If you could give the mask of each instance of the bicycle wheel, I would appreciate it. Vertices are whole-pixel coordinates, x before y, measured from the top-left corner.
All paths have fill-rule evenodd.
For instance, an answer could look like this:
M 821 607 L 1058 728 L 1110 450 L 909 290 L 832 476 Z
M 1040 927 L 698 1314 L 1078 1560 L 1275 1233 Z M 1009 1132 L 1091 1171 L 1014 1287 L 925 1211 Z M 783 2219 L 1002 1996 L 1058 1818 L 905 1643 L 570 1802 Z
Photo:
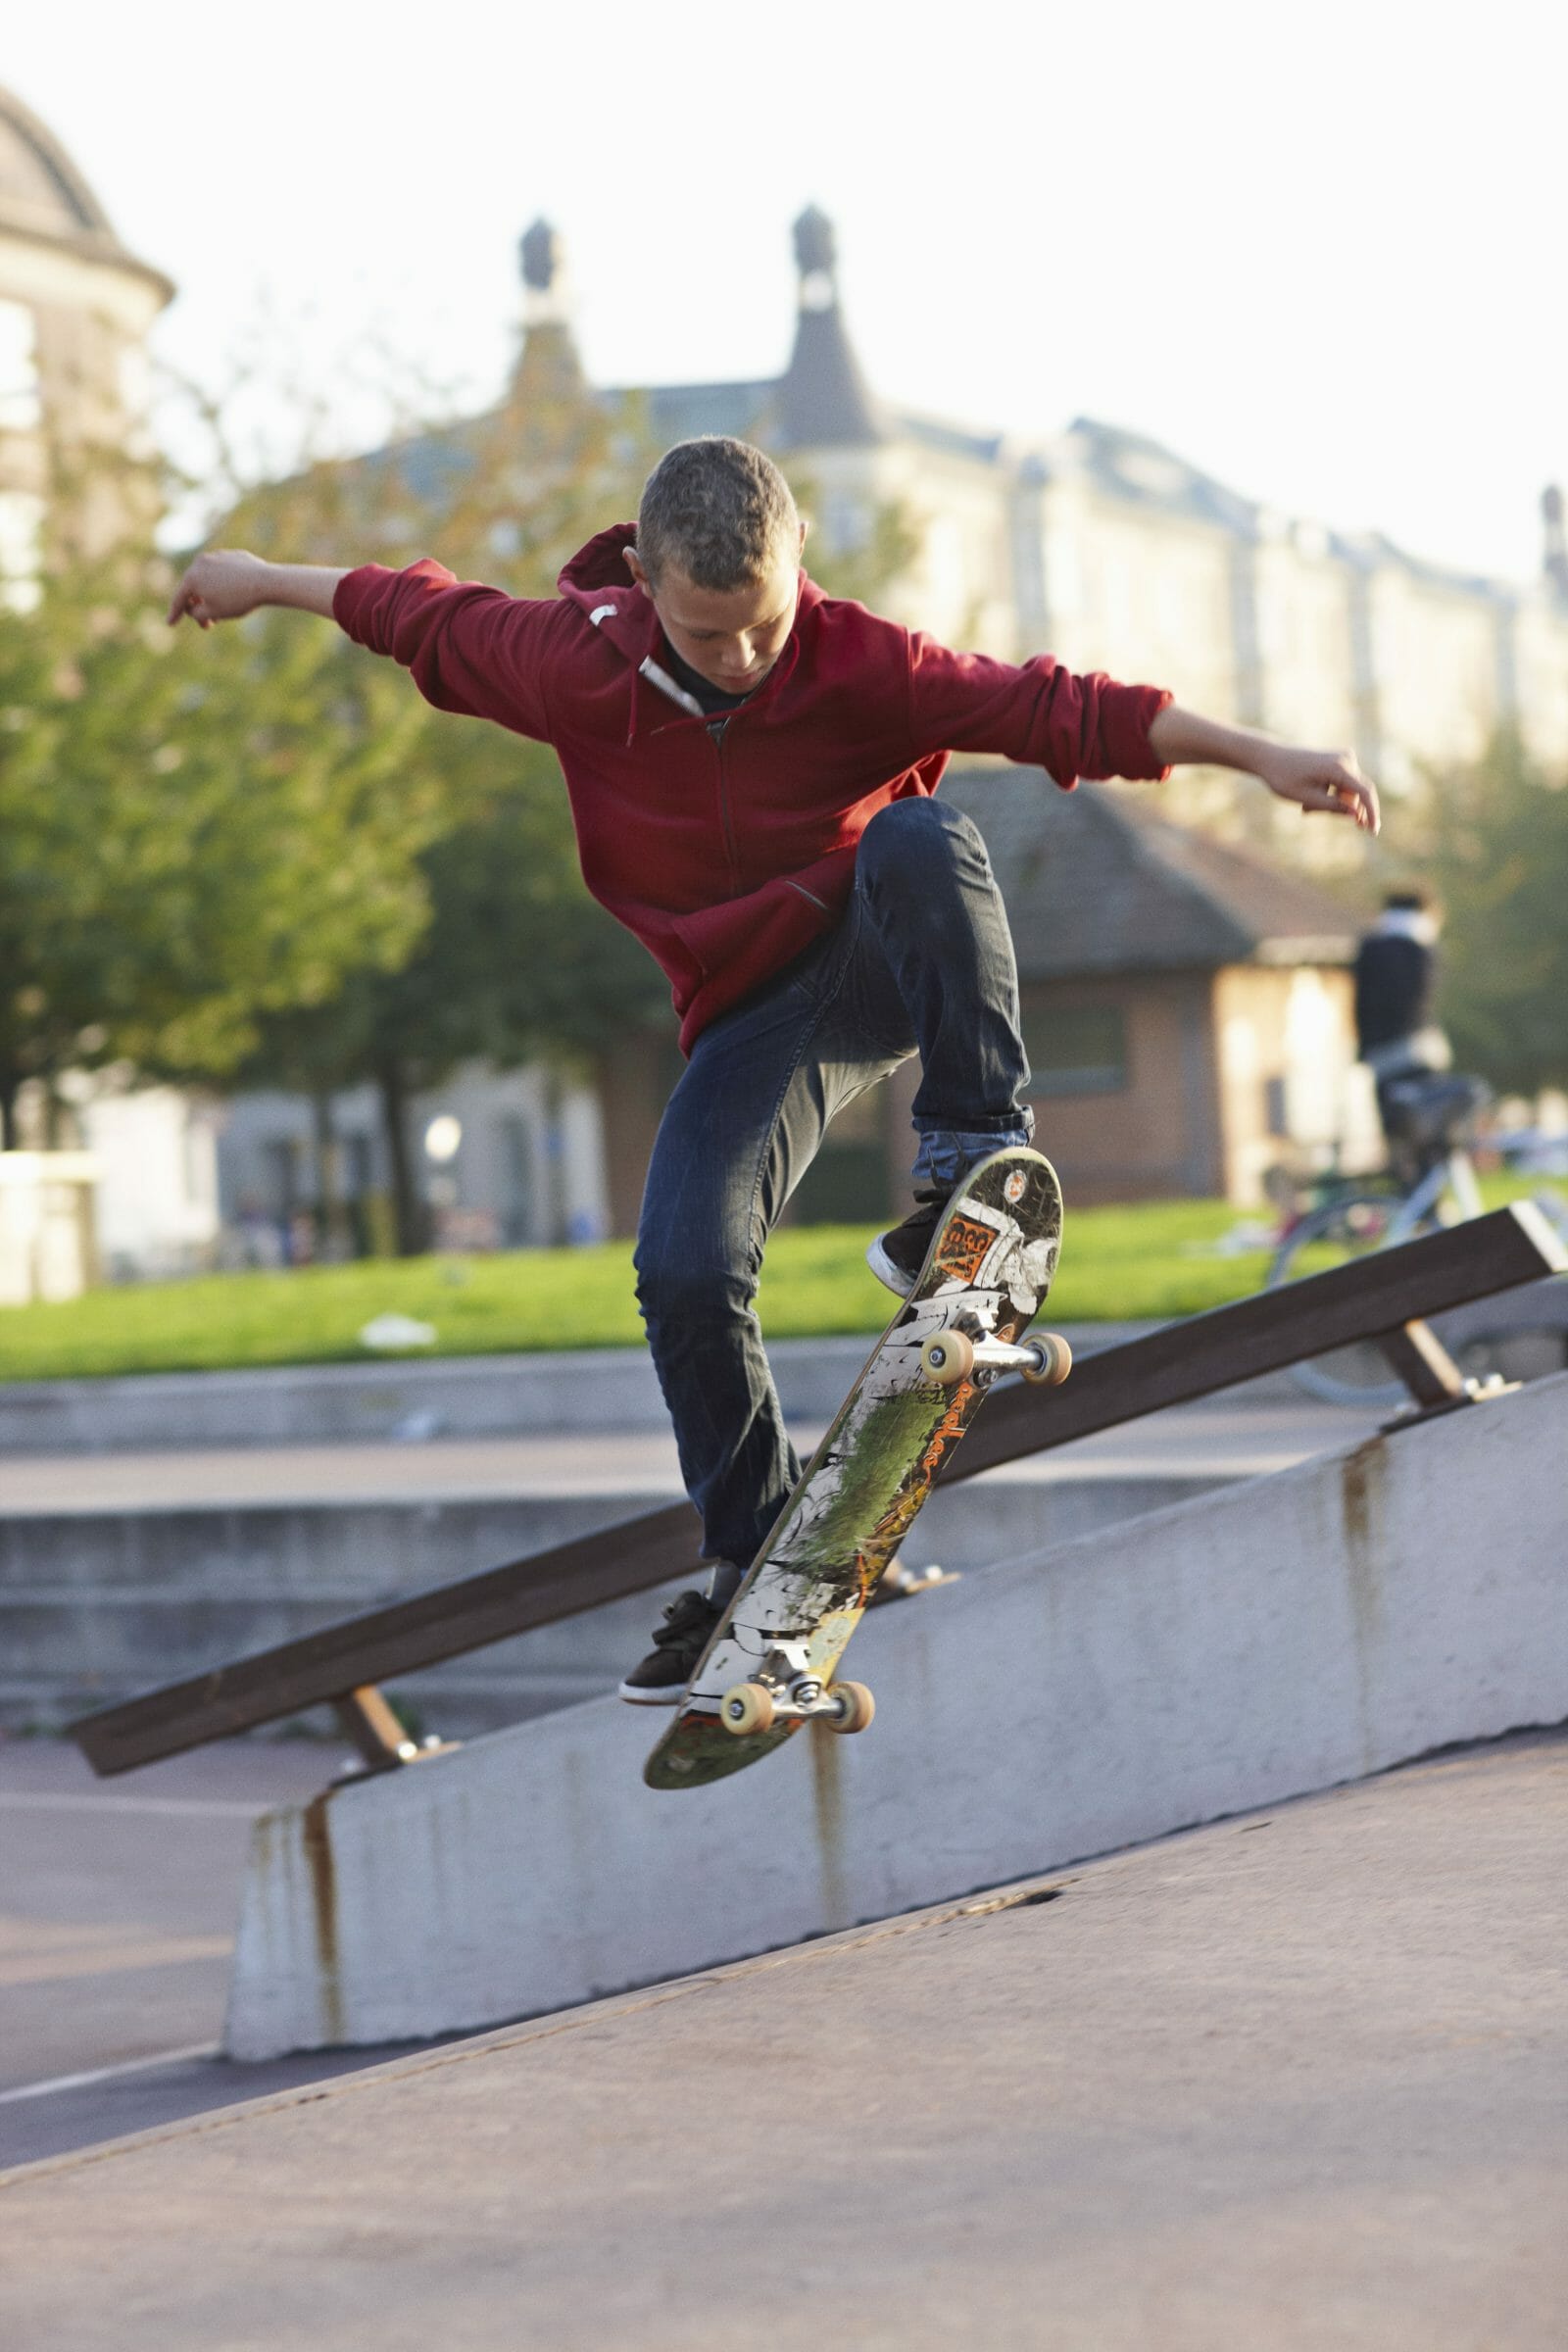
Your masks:
M 1531 1197 L 1533 1205 L 1539 1209 L 1555 1230 L 1560 1240 L 1568 1247 L 1568 1195 L 1555 1186 L 1546 1186 L 1536 1191 Z
M 1341 1194 L 1300 1219 L 1278 1248 L 1265 1279 L 1268 1289 L 1358 1260 L 1385 1247 L 1404 1204 L 1396 1194 L 1367 1190 Z M 1407 1392 L 1376 1345 L 1365 1341 L 1291 1367 L 1298 1385 L 1318 1400 L 1376 1409 L 1393 1408 L 1406 1400 Z M 1400 1233 L 1401 1240 L 1436 1230 L 1440 1220 L 1431 1215 Z

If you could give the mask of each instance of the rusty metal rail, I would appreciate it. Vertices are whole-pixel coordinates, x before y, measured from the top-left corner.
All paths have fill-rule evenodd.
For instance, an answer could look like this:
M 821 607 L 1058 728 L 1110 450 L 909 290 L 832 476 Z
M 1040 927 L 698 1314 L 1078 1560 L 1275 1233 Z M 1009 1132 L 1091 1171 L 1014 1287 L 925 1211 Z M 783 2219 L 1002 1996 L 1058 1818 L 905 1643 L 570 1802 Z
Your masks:
M 1377 1341 L 1412 1393 L 1418 1415 L 1466 1403 L 1472 1394 L 1423 1319 L 1568 1268 L 1557 1236 L 1537 1210 L 1521 1204 L 1082 1357 L 1062 1389 L 1009 1388 L 998 1392 L 946 1469 L 945 1484 L 1251 1379 L 1354 1342 Z M 79 1719 L 71 1733 L 97 1774 L 108 1776 L 326 1703 L 332 1705 L 368 1765 L 395 1765 L 413 1754 L 377 1689 L 385 1681 L 664 1583 L 694 1567 L 699 1530 L 692 1507 L 683 1501 L 397 1602 Z

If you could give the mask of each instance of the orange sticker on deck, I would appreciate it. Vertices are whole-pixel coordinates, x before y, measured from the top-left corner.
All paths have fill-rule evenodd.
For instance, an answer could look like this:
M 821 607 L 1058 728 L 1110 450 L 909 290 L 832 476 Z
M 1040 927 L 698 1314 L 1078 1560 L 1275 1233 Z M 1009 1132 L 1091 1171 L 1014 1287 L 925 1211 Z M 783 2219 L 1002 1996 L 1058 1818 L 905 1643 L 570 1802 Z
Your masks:
M 974 1279 L 998 1237 L 992 1227 L 956 1215 L 951 1220 L 940 1243 L 935 1263 L 937 1272 L 968 1283 Z

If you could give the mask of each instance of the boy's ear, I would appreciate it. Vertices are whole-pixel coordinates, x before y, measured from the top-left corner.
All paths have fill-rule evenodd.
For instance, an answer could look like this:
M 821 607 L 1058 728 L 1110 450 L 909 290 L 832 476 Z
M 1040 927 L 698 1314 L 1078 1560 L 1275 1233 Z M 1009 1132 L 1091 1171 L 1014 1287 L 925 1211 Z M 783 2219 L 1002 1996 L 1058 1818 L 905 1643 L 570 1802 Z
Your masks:
M 634 547 L 628 545 L 622 552 L 627 566 L 634 580 L 646 594 L 652 595 L 651 585 L 646 571 Z

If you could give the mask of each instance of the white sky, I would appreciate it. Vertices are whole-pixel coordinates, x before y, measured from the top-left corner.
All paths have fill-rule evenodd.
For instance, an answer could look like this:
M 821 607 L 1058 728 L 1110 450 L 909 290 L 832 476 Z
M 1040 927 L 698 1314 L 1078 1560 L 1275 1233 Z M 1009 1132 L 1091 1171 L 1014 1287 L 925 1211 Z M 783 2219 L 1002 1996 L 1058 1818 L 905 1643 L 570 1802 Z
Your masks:
M 872 384 L 894 398 L 972 422 L 1043 434 L 1084 412 L 1151 433 L 1251 496 L 1348 527 L 1380 526 L 1419 555 L 1522 578 L 1539 567 L 1539 489 L 1568 475 L 1568 327 L 1564 318 L 1568 13 L 1559 0 L 1192 0 L 954 7 L 808 0 L 773 7 L 461 0 L 264 0 L 263 6 L 79 0 L 7 15 L 0 77 L 63 138 L 128 244 L 181 288 L 159 335 L 165 357 L 217 383 L 265 314 L 278 320 L 279 380 L 306 368 L 348 434 L 367 421 L 347 388 L 375 336 L 409 366 L 483 400 L 498 388 L 517 309 L 516 235 L 541 211 L 566 238 L 584 358 L 598 381 L 654 381 L 774 373 L 787 355 L 795 297 L 788 223 L 808 200 L 836 219 L 847 318 Z

